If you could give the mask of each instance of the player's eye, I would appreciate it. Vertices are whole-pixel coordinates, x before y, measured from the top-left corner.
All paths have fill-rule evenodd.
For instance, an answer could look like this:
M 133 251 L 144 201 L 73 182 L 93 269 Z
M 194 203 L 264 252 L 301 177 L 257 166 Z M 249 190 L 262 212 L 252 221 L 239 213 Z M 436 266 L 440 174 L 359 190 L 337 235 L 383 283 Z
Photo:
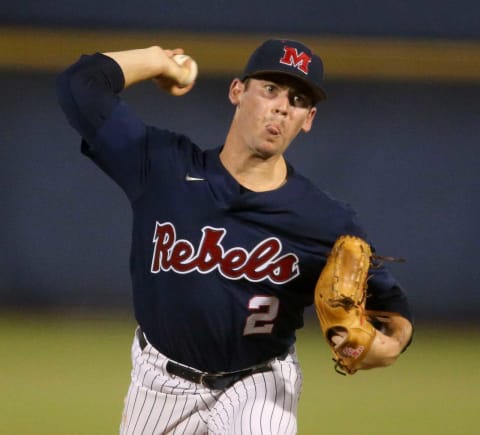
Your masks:
M 310 100 L 306 95 L 298 93 L 292 93 L 290 96 L 290 104 L 295 107 L 305 108 L 310 106 L 311 105 L 311 101 Z
M 276 86 L 272 84 L 268 83 L 266 84 L 265 84 L 264 88 L 267 94 L 273 94 L 276 90 Z

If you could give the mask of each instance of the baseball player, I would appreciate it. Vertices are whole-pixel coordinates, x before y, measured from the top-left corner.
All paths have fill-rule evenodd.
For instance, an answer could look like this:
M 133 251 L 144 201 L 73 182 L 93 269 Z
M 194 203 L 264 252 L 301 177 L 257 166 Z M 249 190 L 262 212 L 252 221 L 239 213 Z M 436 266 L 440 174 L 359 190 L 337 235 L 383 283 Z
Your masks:
M 290 40 L 267 40 L 254 51 L 241 75 L 230 84 L 228 97 L 235 111 L 223 145 L 204 151 L 185 135 L 145 124 L 119 95 L 123 89 L 141 81 L 153 79 L 174 96 L 189 92 L 195 84 L 185 79 L 193 60 L 180 65 L 173 60 L 184 50 L 153 47 L 100 54 L 84 55 L 57 78 L 58 99 L 70 123 L 82 137 L 81 151 L 121 187 L 131 203 L 133 218 L 131 261 L 134 311 L 138 324 L 132 346 L 132 373 L 120 430 L 122 434 L 295 434 L 297 429 L 297 407 L 303 379 L 295 352 L 295 331 L 303 326 L 304 309 L 313 304 L 315 284 L 336 239 L 343 234 L 367 238 L 351 207 L 323 193 L 288 163 L 283 154 L 297 134 L 311 130 L 317 104 L 327 97 L 323 88 L 323 65 L 321 59 L 302 43 Z M 394 362 L 410 341 L 413 320 L 404 291 L 384 266 L 372 269 L 368 289 L 367 309 L 393 313 L 388 327 L 379 332 L 358 369 L 386 366 Z

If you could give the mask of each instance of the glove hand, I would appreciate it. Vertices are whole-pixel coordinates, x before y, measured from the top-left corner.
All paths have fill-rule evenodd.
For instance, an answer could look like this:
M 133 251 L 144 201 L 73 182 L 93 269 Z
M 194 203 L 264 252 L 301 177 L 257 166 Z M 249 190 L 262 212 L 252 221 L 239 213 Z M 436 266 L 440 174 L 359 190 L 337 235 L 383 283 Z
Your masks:
M 334 355 L 335 367 L 338 372 L 344 374 L 353 374 L 361 367 L 360 363 L 368 353 L 376 335 L 376 330 L 365 315 L 365 305 L 367 282 L 371 256 L 370 246 L 362 239 L 352 236 L 341 236 L 335 243 L 317 282 L 315 290 L 315 306 L 323 334 Z
M 372 311 L 367 311 L 367 315 L 375 324 L 378 329 L 369 351 L 361 362 L 358 368 L 364 370 L 379 367 L 385 367 L 394 363 L 409 344 L 412 336 L 413 328 L 412 324 L 406 319 L 398 314 Z

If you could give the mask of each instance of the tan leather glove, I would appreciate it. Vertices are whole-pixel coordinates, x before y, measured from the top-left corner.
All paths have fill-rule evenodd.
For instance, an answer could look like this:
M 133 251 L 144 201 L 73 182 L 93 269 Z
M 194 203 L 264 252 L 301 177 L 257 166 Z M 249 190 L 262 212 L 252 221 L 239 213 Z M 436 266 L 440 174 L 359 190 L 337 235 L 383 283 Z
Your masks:
M 362 360 L 368 352 L 376 332 L 365 313 L 365 306 L 368 272 L 370 267 L 372 255 L 370 245 L 360 238 L 354 236 L 344 235 L 337 239 L 316 284 L 315 293 L 315 306 L 322 331 L 334 355 L 335 367 L 336 371 L 342 374 L 354 374 Z

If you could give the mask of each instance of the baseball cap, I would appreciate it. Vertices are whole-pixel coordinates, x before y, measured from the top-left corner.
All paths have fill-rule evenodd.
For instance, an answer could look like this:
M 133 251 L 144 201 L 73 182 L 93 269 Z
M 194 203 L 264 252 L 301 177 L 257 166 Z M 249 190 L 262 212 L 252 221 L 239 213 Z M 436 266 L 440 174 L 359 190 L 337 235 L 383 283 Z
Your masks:
M 298 79 L 306 85 L 311 91 L 316 102 L 320 101 L 326 98 L 326 93 L 323 88 L 323 63 L 320 57 L 312 52 L 309 48 L 300 42 L 292 40 L 282 39 L 270 39 L 261 44 L 252 54 L 247 64 L 243 73 L 243 79 L 264 74 L 275 73 L 285 74 Z

